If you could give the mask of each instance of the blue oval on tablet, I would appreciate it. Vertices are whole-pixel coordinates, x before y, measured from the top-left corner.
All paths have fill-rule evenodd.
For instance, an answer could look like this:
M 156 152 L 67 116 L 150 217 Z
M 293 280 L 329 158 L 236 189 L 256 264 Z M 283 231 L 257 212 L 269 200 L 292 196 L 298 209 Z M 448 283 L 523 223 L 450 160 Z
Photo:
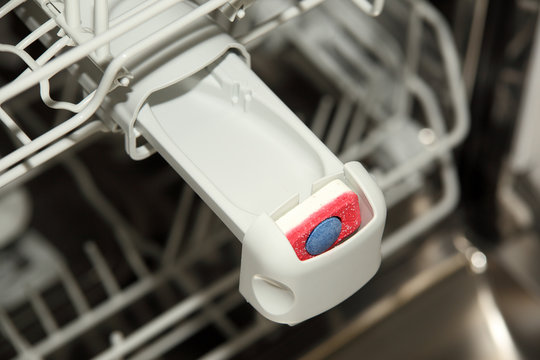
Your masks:
M 330 248 L 335 242 L 339 236 L 341 232 L 342 227 L 342 223 L 338 217 L 331 217 L 319 223 L 313 230 L 306 241 L 305 248 L 310 255 L 318 255 L 324 252 Z

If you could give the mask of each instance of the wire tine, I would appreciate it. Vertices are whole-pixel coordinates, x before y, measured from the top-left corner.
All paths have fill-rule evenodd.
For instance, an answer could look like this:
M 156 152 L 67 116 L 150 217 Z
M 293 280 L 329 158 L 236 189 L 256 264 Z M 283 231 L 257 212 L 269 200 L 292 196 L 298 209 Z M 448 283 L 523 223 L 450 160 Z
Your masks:
M 378 16 L 382 11 L 384 6 L 385 0 L 375 0 L 371 2 L 367 0 L 352 0 L 355 4 L 367 14 L 374 17 Z
M 211 238 L 207 236 L 214 217 L 214 214 L 210 208 L 204 204 L 203 204 L 197 214 L 196 222 L 194 227 L 193 234 L 190 238 L 189 251 L 198 251 L 201 245 L 206 242 L 206 240 Z
M 26 339 L 20 334 L 4 309 L 0 306 L 0 324 L 6 337 L 10 340 L 11 343 L 18 353 L 20 355 L 27 359 L 38 359 L 31 351 L 30 346 Z
M 251 345 L 258 339 L 262 338 L 275 328 L 275 325 L 266 320 L 260 322 L 258 321 L 252 326 L 244 331 L 238 336 L 219 346 L 203 356 L 199 359 L 209 360 L 228 359 L 232 357 L 243 349 Z
M 84 296 L 73 275 L 66 265 L 62 261 L 60 264 L 60 277 L 63 284 L 78 314 L 82 315 L 86 313 L 90 310 L 90 306 Z
M 176 257 L 179 248 L 181 244 L 187 223 L 189 214 L 194 200 L 195 195 L 192 189 L 185 183 L 182 193 L 176 213 L 175 212 L 173 223 L 165 247 L 163 255 L 163 260 L 165 264 L 169 264 L 173 262 Z
M 66 20 L 67 25 L 75 29 L 80 29 L 81 25 L 80 0 L 64 0 L 64 16 Z
M 321 139 L 324 135 L 328 122 L 330 119 L 331 113 L 335 103 L 334 99 L 330 95 L 326 95 L 322 97 L 319 103 L 313 120 L 311 126 L 312 131 L 317 137 Z
M 223 333 L 229 338 L 234 337 L 238 332 L 236 326 L 221 312 L 216 307 L 213 302 L 209 302 L 203 306 L 203 314 L 214 321 L 214 322 Z M 189 293 L 195 293 L 200 286 L 197 283 L 196 279 L 183 270 L 179 270 L 175 278 L 178 284 L 185 289 Z
M 60 98 L 66 101 L 71 103 L 75 100 L 78 93 L 79 86 L 78 82 L 73 81 L 71 77 L 66 76 L 62 83 Z M 69 112 L 57 111 L 54 117 L 53 124 L 58 124 L 68 119 L 70 117 Z M 81 74 L 80 68 L 77 68 L 72 75 L 77 79 Z
M 263 36 L 279 26 L 297 17 L 324 2 L 326 0 L 301 0 L 297 5 L 289 7 L 280 13 L 270 18 L 259 24 L 248 33 L 242 36 L 239 41 L 245 45 Z
M 5 110 L 0 107 L 0 119 L 8 129 L 11 133 L 22 145 L 30 143 L 31 141 L 30 137 L 24 132 Z
M 210 229 L 210 225 L 214 216 L 213 212 L 205 203 L 197 213 L 197 217 L 195 226 L 193 234 L 193 238 L 195 241 L 200 240 L 206 237 Z
M 358 104 L 356 109 L 353 113 L 351 124 L 347 132 L 344 144 L 344 149 L 346 149 L 353 144 L 358 141 L 359 141 L 366 127 L 367 123 L 367 114 L 363 104 Z
M 209 236 L 204 249 L 207 254 L 212 250 L 214 250 L 222 246 L 227 242 L 234 241 L 236 240 L 234 236 L 230 231 L 230 230 L 225 227 L 221 230 L 216 232 Z M 203 243 L 204 242 L 200 241 L 187 252 L 184 252 L 175 263 L 188 265 L 201 260 L 201 254 L 199 251 Z
M 64 153 L 82 141 L 104 130 L 105 125 L 100 120 L 95 120 L 88 123 L 72 134 L 67 137 L 62 139 L 30 157 L 24 162 L 4 171 L 0 171 L 0 194 L 35 176 L 36 174 L 36 169 L 43 165 L 48 161 L 60 154 Z
M 128 263 L 137 276 L 141 278 L 149 274 L 149 271 L 143 259 L 137 249 L 132 238 L 139 236 L 132 229 L 120 214 L 103 194 L 97 186 L 86 166 L 80 161 L 73 157 L 66 159 L 65 163 L 70 173 L 73 177 L 81 191 L 81 193 L 91 206 L 93 206 L 105 219 L 113 227 L 118 244 L 127 260 Z
M 327 138 L 325 142 L 328 148 L 335 153 L 338 151 L 345 132 L 347 128 L 348 121 L 350 117 L 353 107 L 353 101 L 347 97 L 343 97 L 340 101 L 338 105 L 336 113 L 332 120 L 330 130 Z
M 26 288 L 26 291 L 30 300 L 30 302 L 37 315 L 40 322 L 43 326 L 48 335 L 54 334 L 58 329 L 58 325 L 57 323 L 40 293 L 35 290 L 29 283 Z
M 183 255 L 181 260 L 167 269 L 163 269 L 152 275 L 147 276 L 124 289 L 121 295 L 107 299 L 102 303 L 71 322 L 60 328 L 54 337 L 48 337 L 34 345 L 34 352 L 42 356 L 46 356 L 66 345 L 74 339 L 78 338 L 88 331 L 112 316 L 122 311 L 153 291 L 176 274 L 177 269 L 191 266 L 196 262 L 200 260 L 200 256 L 194 256 L 190 257 Z M 196 311 L 207 299 L 209 292 L 214 297 L 220 295 L 214 292 L 230 291 L 238 280 L 238 271 L 234 271 L 224 276 L 216 285 L 218 289 L 205 289 L 186 304 L 180 306 L 189 312 Z M 209 243 L 206 250 L 211 251 L 222 245 L 225 240 L 230 240 L 233 235 L 225 228 L 220 232 L 210 236 L 220 238 Z M 177 318 L 170 323 L 167 315 L 163 323 L 156 328 L 157 332 L 152 337 L 161 332 L 166 328 L 182 320 Z M 64 266 L 67 277 L 72 277 L 68 269 Z M 222 288 L 223 284 L 227 289 Z M 75 286 L 74 291 L 78 290 Z
M 109 20 L 109 15 L 108 0 L 94 0 L 94 30 L 96 35 L 100 35 L 108 30 L 110 21 Z M 107 44 L 102 47 L 96 50 L 96 54 L 99 60 L 100 61 L 104 61 L 111 57 L 110 48 L 110 44 Z
M 83 246 L 98 275 L 106 291 L 109 296 L 113 296 L 120 292 L 120 287 L 117 282 L 105 259 L 94 242 L 88 242 Z
M 38 70 L 54 56 L 70 43 L 71 39 L 65 35 L 53 44 L 36 60 L 33 59 L 31 55 L 24 50 L 19 49 L 16 46 L 0 44 L 0 51 L 8 52 L 18 56 L 22 60 L 26 63 L 27 67 L 17 78 L 16 80 L 23 79 L 29 74 Z M 64 109 L 73 112 L 79 112 L 85 107 L 92 98 L 95 92 L 93 92 L 82 100 L 77 104 L 73 104 L 61 101 L 56 101 L 51 98 L 50 93 L 50 86 L 48 78 L 39 82 L 40 90 L 40 95 L 43 101 L 47 106 L 58 109 Z
M 136 354 L 129 358 L 129 360 L 138 360 L 157 359 L 159 358 L 168 351 L 203 329 L 209 323 L 208 318 L 199 315 L 194 318 L 187 321 L 183 322 L 167 334 L 161 336 L 153 343 L 139 350 Z
M 421 48 L 421 42 L 423 31 L 423 26 L 422 19 L 417 10 L 417 7 L 413 5 L 408 21 L 406 48 L 406 65 L 405 69 L 407 74 L 416 74 L 418 70 Z M 413 105 L 413 98 L 411 93 L 408 91 L 404 93 L 405 98 L 401 104 L 403 113 L 407 114 L 410 113 Z
M 124 340 L 124 335 L 119 331 L 115 331 L 111 333 L 109 338 L 110 340 L 110 342 L 113 348 L 116 347 L 122 347 L 122 344 Z M 114 360 L 122 360 L 123 358 L 121 355 Z
M 156 359 L 161 357 L 168 351 L 200 331 L 209 324 L 210 320 L 208 317 L 202 315 L 198 315 L 188 320 L 183 322 L 168 333 L 161 336 L 154 342 L 145 347 L 133 355 L 129 360 L 135 360 Z M 233 292 L 229 294 L 221 301 L 217 305 L 222 312 L 226 312 L 243 301 L 243 299 L 238 292 Z
M 27 0 L 11 0 L 1 7 L 0 8 L 0 19 L 4 16 L 26 1 Z
M 163 332 L 164 329 L 169 328 L 183 320 L 198 310 L 206 303 L 214 298 L 231 291 L 238 283 L 238 278 L 239 274 L 238 270 L 234 270 L 222 276 L 222 277 L 204 289 L 196 293 L 191 295 L 165 312 L 159 315 L 144 326 L 131 333 L 128 337 L 126 337 L 120 346 L 107 349 L 93 359 L 97 360 L 112 360 L 131 352 L 159 334 Z
M 50 19 L 33 31 L 26 37 L 17 44 L 16 47 L 22 50 L 24 49 L 47 33 L 53 29 L 57 26 L 55 19 Z

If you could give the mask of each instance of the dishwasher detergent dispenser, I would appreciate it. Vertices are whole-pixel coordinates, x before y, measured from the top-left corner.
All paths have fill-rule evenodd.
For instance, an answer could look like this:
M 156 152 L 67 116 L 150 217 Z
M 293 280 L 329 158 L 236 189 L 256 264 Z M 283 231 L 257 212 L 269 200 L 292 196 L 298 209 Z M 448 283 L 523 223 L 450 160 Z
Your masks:
M 239 292 L 264 316 L 276 322 L 294 324 L 303 321 L 331 308 L 353 294 L 374 275 L 381 261 L 380 246 L 386 212 L 383 196 L 373 179 L 358 162 L 343 164 L 259 78 L 249 67 L 249 56 L 243 46 L 223 32 L 208 18 L 201 18 L 184 31 L 168 38 L 169 44 L 146 56 L 126 61 L 129 81 L 119 82 L 125 88 L 112 91 L 106 106 L 107 113 L 126 133 L 126 150 L 135 159 L 143 159 L 156 149 L 213 210 L 243 244 Z M 149 23 L 148 33 L 192 11 L 196 7 L 188 2 L 182 2 Z M 127 33 L 111 43 L 113 62 L 125 55 L 122 48 L 139 42 L 144 35 L 140 31 Z M 138 146 L 138 136 L 145 139 L 147 143 Z

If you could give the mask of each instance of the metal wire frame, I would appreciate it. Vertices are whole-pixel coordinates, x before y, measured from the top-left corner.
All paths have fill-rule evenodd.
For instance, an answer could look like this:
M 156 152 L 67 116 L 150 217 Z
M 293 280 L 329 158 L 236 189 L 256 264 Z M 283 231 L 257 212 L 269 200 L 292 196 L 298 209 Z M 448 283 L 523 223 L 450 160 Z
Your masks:
M 384 258 L 388 258 L 417 238 L 421 234 L 432 227 L 447 216 L 457 205 L 460 193 L 457 170 L 449 152 L 436 158 L 435 162 L 439 163 L 442 188 L 442 195 L 438 201 L 399 228 L 384 237 L 381 251 Z M 325 128 L 329 123 L 329 132 L 325 140 L 326 146 L 332 146 L 333 140 L 338 132 L 343 140 L 347 118 L 343 115 L 351 108 L 349 99 L 341 100 L 338 104 L 334 116 L 330 116 L 329 97 L 323 97 L 316 113 L 312 129 L 317 134 L 321 136 L 317 129 Z M 433 129 L 438 137 L 445 136 L 446 131 L 443 117 L 434 95 L 433 90 L 417 77 L 408 81 L 410 90 L 423 106 L 429 126 Z M 361 161 L 375 151 L 382 140 L 390 133 L 385 130 L 379 131 L 373 130 L 376 132 L 363 142 L 361 147 L 355 147 L 356 155 L 353 159 Z M 397 197 L 401 199 L 413 194 L 415 190 L 407 187 L 398 188 L 402 193 Z M 392 186 L 382 188 L 383 192 L 387 192 Z M 388 209 L 392 208 L 395 203 L 387 203 Z M 407 179 L 406 175 L 401 179 Z M 344 152 L 347 153 L 347 147 Z
M 407 47 L 407 66 L 409 70 L 416 70 L 420 55 L 420 46 L 424 22 L 435 30 L 444 65 L 445 74 L 448 82 L 449 92 L 454 115 L 453 128 L 447 133 L 441 112 L 438 108 L 436 98 L 432 90 L 423 83 L 418 77 L 406 76 L 406 83 L 411 92 L 424 99 L 422 103 L 431 127 L 438 135 L 437 141 L 425 151 L 398 166 L 377 180 L 382 189 L 388 188 L 413 173 L 414 169 L 422 169 L 434 161 L 440 161 L 443 195 L 436 205 L 385 238 L 382 247 L 383 257 L 389 257 L 417 238 L 423 232 L 430 228 L 450 213 L 456 207 L 459 197 L 459 183 L 456 170 L 451 159 L 451 150 L 463 140 L 468 132 L 470 120 L 467 105 L 465 86 L 461 73 L 458 56 L 454 47 L 451 34 L 441 15 L 425 2 L 413 2 Z
M 16 328 L 6 312 L 0 309 L 0 324 L 4 334 L 14 346 L 20 359 L 37 359 L 42 358 L 53 352 L 113 315 L 121 311 L 169 280 L 175 281 L 191 295 L 128 337 L 117 341 L 98 358 L 117 358 L 137 349 L 171 326 L 175 326 L 173 331 L 175 342 L 171 344 L 171 335 L 158 339 L 156 344 L 138 354 L 162 352 L 196 333 L 206 324 L 213 323 L 234 343 L 240 335 L 235 326 L 225 317 L 226 310 L 238 305 L 243 301 L 235 288 L 237 281 L 237 269 L 223 277 L 214 284 L 197 291 L 200 285 L 185 271 L 213 248 L 218 248 L 233 236 L 226 230 L 211 234 L 207 234 L 210 222 L 215 221 L 210 210 L 205 207 L 199 213 L 191 239 L 185 239 L 196 245 L 173 261 L 169 261 L 156 273 L 150 273 L 140 261 L 141 255 L 135 246 L 121 246 L 123 254 L 134 273 L 138 275 L 138 280 L 125 288 L 121 288 L 101 251 L 93 242 L 86 243 L 85 249 L 91 264 L 106 292 L 107 299 L 94 308 L 90 306 L 78 283 L 64 262 L 59 263 L 60 280 L 79 316 L 66 325 L 59 327 L 42 297 L 41 292 L 28 286 L 28 298 L 40 322 L 46 331 L 46 337 L 32 346 Z M 134 232 L 96 187 L 84 166 L 77 159 L 70 159 L 67 166 L 81 189 L 91 202 L 106 219 L 116 221 L 116 227 L 123 229 L 124 234 Z M 180 322 L 201 308 L 202 313 L 184 323 Z M 232 293 L 216 304 L 212 303 L 213 298 L 220 297 L 228 292 Z M 189 197 L 182 197 L 178 207 L 185 208 L 184 204 L 189 202 Z M 203 238 L 207 238 L 203 254 L 199 245 Z M 186 216 L 175 217 L 175 223 L 186 221 Z M 133 262 L 128 259 L 138 258 L 139 262 Z M 193 192 L 186 185 L 186 193 Z M 256 331 L 262 325 L 254 325 Z M 173 223 L 172 228 L 179 226 Z
M 441 174 L 443 185 L 443 195 L 441 200 L 420 216 L 388 236 L 383 246 L 383 256 L 390 256 L 408 242 L 446 216 L 454 207 L 459 196 L 456 171 L 448 152 L 440 157 L 441 167 Z M 444 120 L 435 98 L 432 90 L 418 79 L 410 80 L 411 92 L 420 98 L 426 109 L 426 117 L 431 126 L 440 137 L 445 133 Z M 245 346 L 271 331 L 273 327 L 266 321 L 261 321 L 248 330 L 236 336 L 229 342 L 212 351 L 203 358 L 227 358 L 233 355 L 237 347 L 243 344 Z M 174 339 L 180 341 L 185 338 L 182 334 L 186 333 L 186 329 L 177 328 L 144 349 L 133 358 L 138 359 L 148 358 L 152 356 L 158 356 L 174 345 Z M 329 134 L 325 141 L 328 146 L 332 146 L 337 132 L 343 136 L 342 131 L 347 112 L 350 111 L 350 102 L 346 99 L 339 103 L 337 111 L 333 117 L 327 117 L 322 122 L 331 122 Z M 124 354 L 141 341 L 144 337 L 139 338 L 138 332 L 123 347 L 121 342 L 112 347 L 99 359 L 113 359 Z M 198 319 L 192 323 L 197 328 L 206 320 Z M 180 204 L 178 212 L 183 212 L 179 209 L 188 206 Z M 328 102 L 327 98 L 323 98 L 322 102 Z M 141 329 L 141 334 L 147 333 Z
M 182 270 L 201 258 L 198 252 L 185 253 L 178 260 L 167 254 L 164 268 L 156 273 L 148 273 L 144 270 L 137 270 L 133 262 L 128 262 L 139 278 L 135 283 L 126 288 L 121 288 L 96 245 L 90 243 L 85 248 L 97 274 L 106 288 L 108 299 L 94 309 L 90 307 L 77 283 L 69 271 L 63 271 L 61 280 L 79 314 L 78 318 L 60 329 L 51 317 L 38 292 L 30 288 L 29 296 L 39 318 L 47 332 L 47 337 L 37 344 L 31 346 L 16 329 L 5 312 L 0 312 L 0 322 L 5 333 L 16 347 L 20 358 L 41 358 L 68 343 L 108 317 L 122 310 L 169 279 L 181 279 Z M 115 336 L 110 348 L 99 356 L 103 359 L 112 359 L 131 354 L 133 359 L 142 359 L 160 355 L 197 332 L 206 324 L 214 322 L 230 340 L 207 354 L 207 358 L 228 358 L 274 328 L 265 321 L 258 321 L 253 326 L 241 333 L 230 327 L 222 317 L 226 310 L 241 302 L 241 298 L 235 291 L 236 273 L 232 272 L 212 285 L 192 295 L 127 337 Z M 403 231 L 399 237 L 407 241 L 445 215 L 453 205 L 456 194 L 452 187 L 452 165 L 444 160 L 453 146 L 451 140 L 441 147 L 441 140 L 446 132 L 443 128 L 437 144 L 439 151 L 428 150 L 428 160 L 416 161 L 412 169 L 407 169 L 382 181 L 383 187 L 390 186 L 422 166 L 417 163 L 428 164 L 437 161 L 443 161 L 443 180 L 448 178 L 444 199 L 444 204 L 441 211 L 435 211 L 438 217 L 422 220 Z M 183 200 L 179 203 L 177 220 L 172 228 L 166 248 L 175 252 L 182 240 L 181 233 L 189 196 L 182 196 Z M 344 129 L 342 121 L 350 110 L 350 101 L 346 99 L 338 105 L 339 110 L 332 121 L 332 129 L 327 144 L 336 149 L 337 140 Z M 428 103 L 433 101 L 421 82 L 416 82 L 412 76 L 409 85 L 410 91 L 421 98 L 426 98 Z M 415 21 L 427 21 L 436 28 L 442 26 L 428 9 L 422 9 L 418 4 L 418 16 Z M 452 79 L 459 81 L 459 74 L 451 57 L 456 55 L 450 50 L 443 51 L 443 57 L 452 68 Z M 124 221 L 118 219 L 113 221 L 119 227 L 117 237 L 134 233 Z M 89 176 L 83 175 L 84 179 L 78 179 L 84 194 L 92 194 L 91 186 L 86 183 Z M 14 135 L 23 143 L 31 141 L 25 133 L 12 127 Z M 214 235 L 216 239 L 210 243 L 218 245 L 229 236 L 228 232 Z M 35 151 L 31 158 L 23 157 L 18 166 L 23 166 L 43 153 Z M 220 296 L 230 290 L 234 291 L 216 304 L 210 303 L 212 299 Z M 443 28 L 438 41 L 446 41 L 445 46 L 451 43 Z M 207 309 L 200 314 L 186 321 L 180 322 L 198 309 Z M 114 208 L 103 212 L 108 219 L 115 219 Z M 111 71 L 108 78 L 112 85 L 117 74 Z M 318 122 L 320 128 L 328 119 L 321 115 Z M 321 104 L 321 108 L 328 108 L 329 101 L 327 97 Z M 439 110 L 427 109 L 428 119 Z M 466 116 L 456 120 L 457 125 L 469 120 Z M 386 244 L 397 243 L 399 248 L 404 240 L 387 241 Z M 200 229 L 205 228 L 206 221 L 202 215 Z M 454 99 L 454 106 L 463 105 L 459 99 Z M 108 205 L 93 204 L 104 210 Z M 463 128 L 452 133 L 463 133 L 467 128 Z M 171 329 L 156 339 L 156 334 L 162 334 L 165 329 Z M 460 84 L 456 84 L 453 91 L 459 91 Z M 68 138 L 60 136 L 58 144 Z M 33 75 L 51 63 L 29 74 Z M 75 173 L 85 174 L 79 167 Z M 420 50 L 411 45 L 411 52 Z M 385 255 L 393 251 L 383 249 Z M 137 246 L 128 246 L 137 252 Z M 83 126 L 93 124 L 82 121 Z M 134 257 L 126 253 L 126 259 Z M 455 116 L 460 117 L 458 108 Z M 189 287 L 184 280 L 183 287 Z M 103 45 L 98 43 L 96 49 Z
M 327 0 L 300 0 L 297 5 L 289 7 L 280 13 L 262 22 L 249 31 L 249 33 L 244 35 L 239 38 L 239 41 L 244 44 L 248 44 L 260 38 L 273 30 L 279 26 L 301 15 L 325 2 Z M 371 16 L 378 16 L 381 12 L 384 6 L 385 0 L 376 0 L 372 3 L 370 3 L 366 0 L 352 0 L 358 7 Z
M 120 35 L 138 26 L 154 16 L 165 11 L 183 0 L 147 0 L 123 16 L 108 23 L 107 5 L 105 0 L 98 0 L 95 5 L 94 28 L 95 36 L 87 41 L 80 27 L 79 0 L 66 0 L 64 15 L 54 13 L 55 9 L 50 9 L 48 1 L 38 0 L 44 10 L 48 12 L 65 34 L 36 62 L 23 49 L 56 26 L 51 21 L 47 21 L 16 46 L 0 45 L 0 52 L 11 52 L 17 55 L 27 63 L 31 71 L 0 89 L 0 108 L 8 100 L 39 83 L 44 102 L 51 107 L 68 110 L 77 114 L 38 137 L 25 142 L 14 151 L 0 159 L 0 185 L 7 184 L 24 175 L 23 169 L 31 170 L 35 167 L 17 167 L 18 164 L 27 160 L 38 152 L 47 150 L 49 159 L 62 152 L 63 148 L 51 146 L 81 127 L 96 111 L 104 100 L 111 87 L 119 85 L 126 86 L 130 83 L 128 77 L 119 75 L 123 69 L 155 49 L 154 45 L 172 37 L 193 22 L 226 4 L 229 0 L 211 0 L 201 5 L 173 23 L 126 50 L 109 63 L 97 88 L 77 104 L 53 101 L 48 94 L 48 80 L 57 73 L 86 57 L 93 57 L 99 64 L 110 58 L 109 43 Z M 277 23 L 272 19 L 258 26 L 248 35 L 249 41 L 263 35 L 279 24 L 303 13 L 325 0 L 301 0 L 298 5 L 285 10 Z M 372 4 L 365 0 L 354 0 L 358 6 L 371 15 L 378 15 L 384 4 L 384 0 L 375 0 Z M 21 135 L 25 132 L 2 110 L 0 118 L 12 132 Z M 0 19 L 26 1 L 11 0 L 0 9 Z M 63 48 L 74 41 L 76 46 L 53 60 L 48 61 Z
M 85 107 L 71 118 L 0 159 L 0 171 L 4 171 L 24 160 L 46 147 L 64 137 L 81 126 L 92 116 L 102 103 L 111 87 L 116 80 L 121 69 L 135 59 L 154 50 L 155 44 L 159 44 L 190 24 L 226 3 L 226 0 L 213 0 L 200 6 L 160 31 L 149 36 L 124 52 L 109 64 L 97 89 L 90 95 L 91 99 L 87 102 Z M 107 44 L 113 39 L 134 28 L 141 23 L 162 12 L 179 1 L 175 0 L 162 0 L 135 14 L 130 18 L 91 40 L 75 47 L 71 50 L 30 73 L 8 84 L 0 89 L 0 105 L 9 99 L 34 85 L 38 82 L 49 78 L 59 71 L 86 57 L 90 53 Z
M 346 145 L 339 156 L 343 162 L 363 159 L 377 150 L 377 147 L 391 134 L 387 123 L 410 117 L 410 104 L 413 98 L 417 99 L 422 108 L 429 127 L 435 132 L 437 138 L 433 143 L 425 146 L 424 150 L 400 163 L 385 173 L 376 175 L 377 183 L 384 192 L 434 163 L 440 163 L 440 175 L 442 182 L 442 196 L 432 207 L 383 239 L 382 252 L 384 257 L 389 257 L 415 239 L 423 232 L 432 227 L 450 213 L 456 207 L 459 197 L 459 188 L 456 169 L 451 158 L 451 152 L 464 138 L 468 131 L 470 121 L 467 107 L 465 87 L 462 77 L 458 56 L 455 49 L 450 31 L 441 15 L 424 1 L 408 1 L 410 8 L 408 27 L 408 35 L 403 62 L 400 66 L 405 68 L 404 83 L 404 91 L 399 93 L 395 113 L 389 114 L 382 113 L 372 104 L 377 101 L 376 88 L 360 88 L 338 62 L 334 62 L 322 45 L 320 48 L 309 39 L 319 39 L 316 35 L 299 37 L 295 35 L 296 28 L 292 27 L 285 30 L 285 34 L 291 34 L 288 38 L 307 58 L 316 59 L 312 62 L 328 79 L 332 79 L 337 87 L 342 89 L 345 97 L 339 101 L 333 113 L 334 101 L 328 96 L 322 97 L 312 122 L 312 131 L 324 140 L 328 147 L 335 152 L 339 150 L 339 145 L 342 141 Z M 420 49 L 425 30 L 429 27 L 434 30 L 438 47 L 441 54 L 443 69 L 448 85 L 448 90 L 453 117 L 451 130 L 446 130 L 446 123 L 434 91 L 417 73 L 420 56 Z M 368 62 L 357 61 L 352 63 L 358 64 L 358 71 L 373 75 L 381 70 L 371 67 Z M 365 119 L 355 119 L 368 114 L 376 121 L 376 125 L 366 137 L 361 136 L 365 130 L 366 124 Z M 371 49 L 372 43 L 363 43 L 376 56 L 387 53 L 381 48 Z M 347 26 L 345 14 L 337 13 L 330 15 Z M 400 198 L 408 196 L 413 190 L 403 186 Z M 349 33 L 355 36 L 354 31 L 363 31 L 352 27 L 347 27 Z M 381 64 L 396 64 L 394 60 L 388 62 L 383 59 L 378 59 Z M 340 39 L 333 42 L 333 49 L 338 49 Z M 360 114 L 352 114 L 355 102 Z M 351 127 L 346 127 L 352 115 L 353 119 Z M 326 13 L 332 13 L 333 9 L 328 9 Z M 328 134 L 323 138 L 324 131 Z M 395 57 L 399 63 L 399 56 Z

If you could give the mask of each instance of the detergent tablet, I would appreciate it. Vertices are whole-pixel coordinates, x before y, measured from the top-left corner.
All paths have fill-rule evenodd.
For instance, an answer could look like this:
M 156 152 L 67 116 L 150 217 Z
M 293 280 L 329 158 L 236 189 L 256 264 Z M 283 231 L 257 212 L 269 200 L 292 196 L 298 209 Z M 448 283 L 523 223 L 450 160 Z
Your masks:
M 335 246 L 358 229 L 361 223 L 361 216 L 359 207 L 358 196 L 340 180 L 334 180 L 325 186 L 277 220 L 276 223 L 286 236 L 300 260 L 306 260 L 321 254 Z

